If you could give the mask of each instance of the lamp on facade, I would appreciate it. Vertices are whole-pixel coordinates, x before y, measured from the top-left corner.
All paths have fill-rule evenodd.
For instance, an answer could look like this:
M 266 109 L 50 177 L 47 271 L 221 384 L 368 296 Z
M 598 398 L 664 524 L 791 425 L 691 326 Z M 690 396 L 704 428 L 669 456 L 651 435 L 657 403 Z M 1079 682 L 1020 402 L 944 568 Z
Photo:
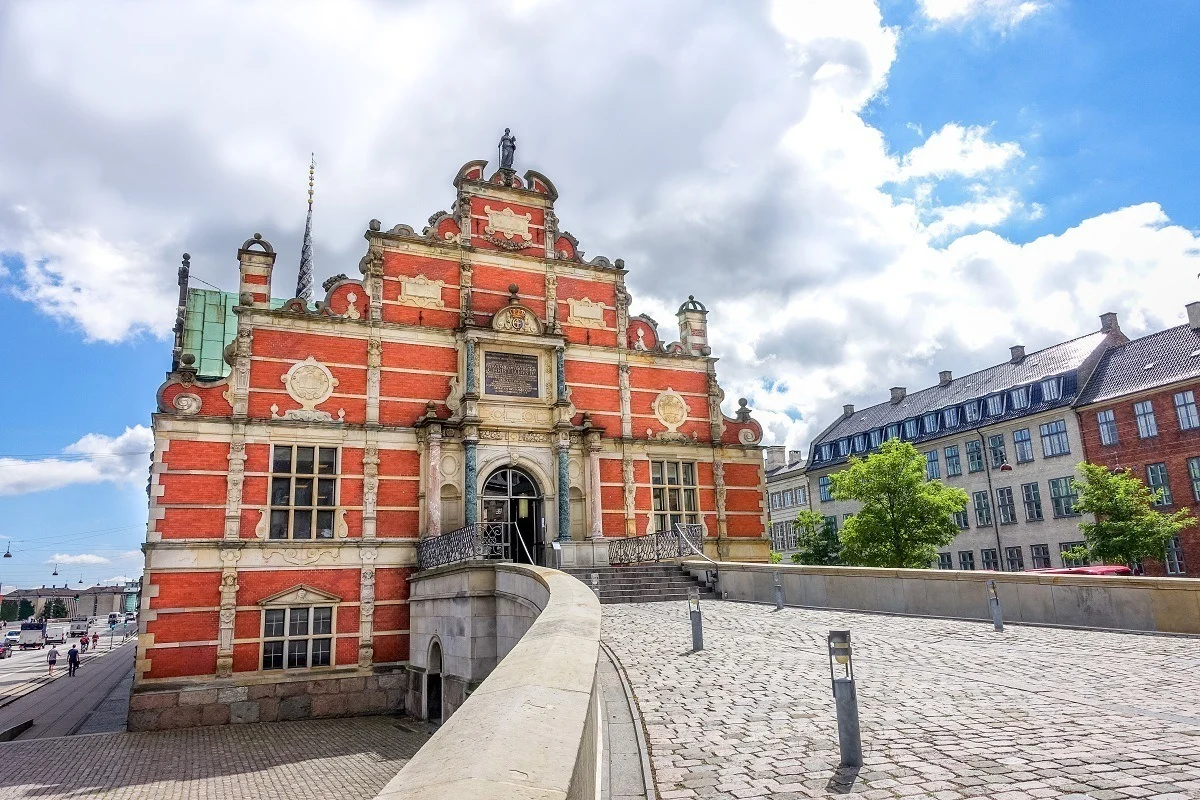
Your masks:
M 849 630 L 830 630 L 827 641 L 831 680 L 836 709 L 841 766 L 860 767 L 862 763 L 861 743 L 850 634 Z M 842 675 L 837 674 L 840 666 Z
M 1005 460 L 999 468 L 999 471 L 1004 472 L 1009 472 L 1013 469 L 1011 465 Z

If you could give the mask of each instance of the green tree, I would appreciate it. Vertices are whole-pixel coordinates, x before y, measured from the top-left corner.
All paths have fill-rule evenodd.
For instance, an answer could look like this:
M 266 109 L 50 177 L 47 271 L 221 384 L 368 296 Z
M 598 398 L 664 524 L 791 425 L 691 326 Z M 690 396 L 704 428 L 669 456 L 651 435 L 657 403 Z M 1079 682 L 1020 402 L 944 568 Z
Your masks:
M 799 513 L 795 523 L 797 535 L 796 546 L 798 551 L 790 557 L 794 563 L 810 565 L 827 566 L 841 564 L 841 543 L 835 526 L 828 525 L 822 515 L 812 510 L 804 510 Z
M 19 619 L 18 612 L 18 602 L 15 600 L 5 600 L 0 603 L 0 621 L 9 622 Z
M 1079 526 L 1085 538 L 1085 544 L 1065 553 L 1063 557 L 1111 563 L 1131 564 L 1146 558 L 1162 560 L 1168 543 L 1184 527 L 1196 522 L 1187 508 L 1168 514 L 1156 510 L 1152 505 L 1162 497 L 1162 489 L 1152 491 L 1128 469 L 1113 471 L 1106 467 L 1085 462 L 1078 466 L 1085 480 L 1074 480 L 1073 484 L 1079 496 L 1074 505 L 1075 512 L 1093 514 L 1096 522 L 1081 522 Z
M 34 605 L 30 600 L 22 598 L 19 603 L 17 619 L 22 620 L 26 620 L 33 616 L 34 612 Z
M 68 613 L 65 603 L 60 598 L 55 598 L 49 601 L 43 606 L 42 619 L 57 619 L 66 617 Z
M 910 443 L 891 438 L 880 450 L 864 459 L 852 457 L 846 469 L 831 476 L 833 498 L 840 500 L 855 500 L 862 504 L 861 509 L 845 522 L 841 536 L 843 562 L 854 565 L 899 568 L 930 568 L 939 549 L 949 544 L 959 532 L 951 517 L 966 507 L 968 496 L 963 490 L 925 479 L 925 457 Z

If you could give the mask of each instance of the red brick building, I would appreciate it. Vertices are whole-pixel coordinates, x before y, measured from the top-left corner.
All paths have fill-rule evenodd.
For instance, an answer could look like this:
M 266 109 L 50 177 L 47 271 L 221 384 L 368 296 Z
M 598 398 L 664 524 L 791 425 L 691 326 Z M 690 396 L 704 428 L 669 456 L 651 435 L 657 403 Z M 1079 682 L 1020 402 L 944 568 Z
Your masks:
M 1187 305 L 1190 322 L 1116 346 L 1105 354 L 1076 405 L 1086 460 L 1113 468 L 1128 468 L 1152 488 L 1163 488 L 1163 511 L 1173 511 L 1181 508 L 1200 509 L 1200 414 L 1196 408 L 1200 392 L 1200 302 Z M 1146 574 L 1190 576 L 1200 575 L 1200 526 L 1186 528 L 1167 550 L 1162 561 L 1145 563 Z
M 418 541 L 486 520 L 505 522 L 508 556 L 545 564 L 556 541 L 565 566 L 605 562 L 606 539 L 642 534 L 680 522 L 703 524 L 707 551 L 724 559 L 765 560 L 760 429 L 742 400 L 735 418 L 724 417 L 703 306 L 690 298 L 678 310 L 678 342 L 647 316 L 631 316 L 623 261 L 584 255 L 553 212 L 558 190 L 544 175 L 470 161 L 457 172 L 453 209 L 434 214 L 423 231 L 370 222 L 359 276 L 331 278 L 323 301 L 273 301 L 276 253 L 258 233 L 239 248 L 240 288 L 237 297 L 186 289 L 186 258 L 173 368 L 158 393 L 141 631 L 130 722 L 134 729 L 338 714 L 400 707 L 409 628 L 407 590 Z

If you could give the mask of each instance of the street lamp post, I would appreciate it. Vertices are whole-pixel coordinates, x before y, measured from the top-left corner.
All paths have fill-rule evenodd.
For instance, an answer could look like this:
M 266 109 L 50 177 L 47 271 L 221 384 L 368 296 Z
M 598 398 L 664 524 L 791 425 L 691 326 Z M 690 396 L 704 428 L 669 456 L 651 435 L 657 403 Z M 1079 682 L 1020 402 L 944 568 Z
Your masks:
M 863 764 L 858 709 L 853 669 L 850 630 L 831 630 L 828 635 L 828 650 L 831 680 L 836 709 L 841 767 L 859 767 Z M 840 668 L 841 676 L 837 674 Z

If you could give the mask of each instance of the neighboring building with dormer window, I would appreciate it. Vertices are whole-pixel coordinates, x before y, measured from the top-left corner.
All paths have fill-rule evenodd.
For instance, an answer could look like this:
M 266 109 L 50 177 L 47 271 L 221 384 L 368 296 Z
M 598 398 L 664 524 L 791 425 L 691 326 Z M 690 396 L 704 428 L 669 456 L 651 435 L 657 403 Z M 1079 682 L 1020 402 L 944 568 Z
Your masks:
M 1060 552 L 1079 542 L 1078 517 L 1072 510 L 1074 496 L 1071 481 L 1084 454 L 1073 403 L 1106 352 L 1127 341 L 1114 314 L 1103 314 L 1099 331 L 1028 354 L 1019 346 L 1012 347 L 1008 361 L 957 379 L 948 371 L 940 373 L 939 384 L 910 394 L 902 387 L 892 388 L 890 401 L 858 411 L 848 404 L 842 416 L 814 440 L 806 466 L 808 482 L 813 488 L 812 508 L 841 528 L 847 516 L 857 511 L 857 504 L 832 499 L 829 476 L 843 469 L 851 456 L 866 456 L 888 439 L 899 438 L 912 443 L 925 457 L 926 478 L 964 489 L 969 497 L 967 507 L 954 518 L 962 532 L 939 556 L 937 567 L 960 569 L 1020 570 L 1064 565 Z
M 766 447 L 765 457 L 767 529 L 773 551 L 787 554 L 796 550 L 796 534 L 795 521 L 799 513 L 810 508 L 809 489 L 802 452 L 798 450 L 787 451 L 783 446 Z

